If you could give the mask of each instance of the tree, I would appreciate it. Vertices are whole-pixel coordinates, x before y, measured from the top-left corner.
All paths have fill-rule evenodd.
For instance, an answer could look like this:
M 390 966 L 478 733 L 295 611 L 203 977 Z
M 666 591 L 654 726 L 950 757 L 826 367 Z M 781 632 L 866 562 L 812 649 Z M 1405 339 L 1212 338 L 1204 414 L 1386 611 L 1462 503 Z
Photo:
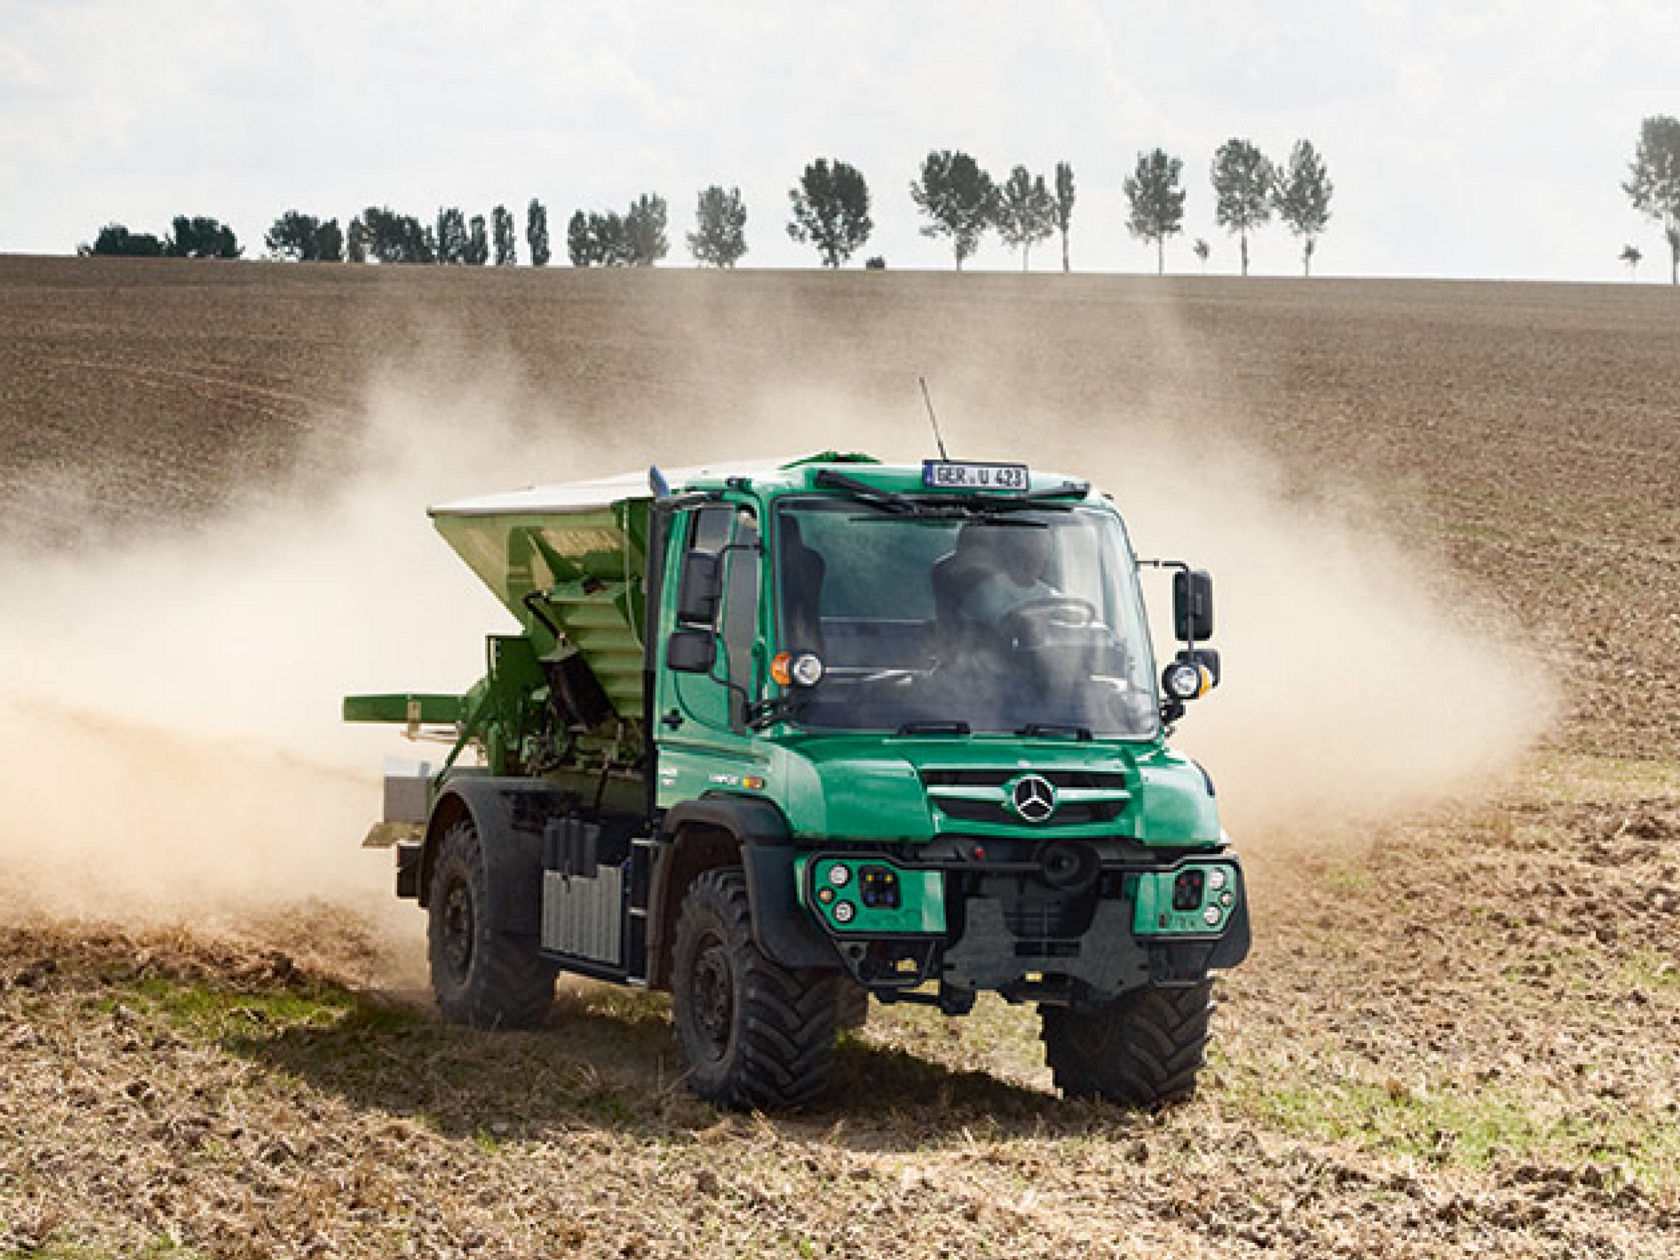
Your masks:
M 318 238 L 322 227 L 321 221 L 314 216 L 290 209 L 278 217 L 264 236 L 264 245 L 272 257 L 303 261 L 312 261 L 317 259 Z
M 487 235 L 485 218 L 481 215 L 475 215 L 470 218 L 467 244 L 463 260 L 466 265 L 483 266 L 490 260 L 490 247 Z
M 1056 224 L 1061 237 L 1062 251 L 1062 268 L 1065 274 L 1069 271 L 1069 232 L 1075 200 L 1075 186 L 1073 173 L 1069 162 L 1057 162 L 1055 173 L 1055 212 Z
M 627 265 L 629 254 L 626 229 L 623 218 L 614 212 L 598 213 L 578 210 L 572 218 L 568 230 L 568 251 L 572 264 L 579 267 Z
M 1205 268 L 1211 252 L 1208 242 L 1202 238 L 1197 238 L 1192 247 L 1192 251 L 1199 261 L 1205 275 Z
M 432 230 L 425 227 L 413 216 L 400 214 L 385 207 L 368 206 L 351 226 L 353 256 L 357 245 L 357 221 L 361 226 L 359 241 L 364 258 L 370 256 L 382 263 L 432 263 L 438 258 L 438 240 Z
M 1635 245 L 1629 244 L 1624 246 L 1619 256 L 1620 260 L 1627 265 L 1633 278 L 1637 279 L 1637 268 L 1643 257 L 1642 253 Z
M 569 260 L 574 267 L 586 267 L 597 261 L 593 256 L 593 240 L 586 214 L 582 209 L 575 211 L 568 223 L 567 246 Z
M 667 228 L 668 210 L 666 200 L 657 194 L 644 194 L 632 203 L 623 220 L 624 262 L 634 266 L 653 266 L 668 254 Z
M 1021 249 L 1023 271 L 1027 271 L 1030 248 L 1035 244 L 1050 237 L 1056 230 L 1056 202 L 1048 190 L 1042 177 L 1031 177 L 1024 166 L 1017 165 L 998 191 L 996 207 L 996 225 L 1004 243 Z
M 323 222 L 314 216 L 292 210 L 280 215 L 265 236 L 265 245 L 272 256 L 300 261 L 342 261 L 345 238 L 336 219 Z
M 1139 154 L 1134 172 L 1125 179 L 1123 187 L 1131 208 L 1126 227 L 1133 236 L 1156 244 L 1158 275 L 1164 273 L 1164 240 L 1181 231 L 1186 193 L 1179 185 L 1182 161 L 1157 148 L 1147 154 Z
M 1666 116 L 1653 116 L 1643 120 L 1635 157 L 1630 167 L 1630 178 L 1623 186 L 1635 209 L 1656 221 L 1661 227 L 1671 252 L 1671 283 L 1680 285 L 1680 120 Z
M 164 243 L 164 254 L 175 257 L 237 259 L 243 252 L 232 229 L 213 218 L 177 216 L 173 219 L 171 236 Z
M 513 215 L 505 206 L 497 205 L 492 210 L 492 234 L 494 245 L 494 263 L 499 266 L 517 264 L 516 245 L 516 229 Z
M 367 259 L 369 234 L 363 218 L 357 215 L 351 221 L 346 234 L 345 244 L 346 260 L 351 263 L 365 263 Z
M 316 234 L 315 261 L 340 262 L 344 260 L 345 238 L 336 218 L 323 222 Z
M 747 213 L 738 187 L 727 190 L 715 185 L 707 188 L 699 194 L 696 212 L 696 230 L 687 236 L 688 248 L 698 263 L 731 269 L 747 249 L 744 238 Z
M 101 256 L 159 257 L 164 253 L 166 243 L 157 236 L 145 233 L 133 233 L 124 224 L 112 223 L 102 227 L 91 246 L 82 246 L 78 252 Z
M 466 262 L 470 241 L 465 215 L 459 208 L 452 207 L 442 209 L 438 212 L 436 230 L 436 262 L 446 265 L 460 265 Z
M 865 179 L 857 169 L 842 161 L 819 158 L 805 167 L 797 187 L 789 191 L 792 220 L 787 226 L 788 235 L 795 241 L 814 245 L 825 267 L 838 268 L 868 241 L 873 229 L 870 213 L 870 196 Z
M 532 266 L 537 267 L 547 266 L 551 258 L 551 253 L 546 208 L 534 197 L 528 205 L 527 214 L 526 235 Z
M 1334 189 L 1323 162 L 1310 142 L 1302 139 L 1294 146 L 1287 167 L 1277 174 L 1273 198 L 1278 215 L 1294 234 L 1303 238 L 1303 274 L 1310 276 L 1310 267 L 1318 236 L 1322 234 L 1330 218 L 1329 203 Z
M 1269 223 L 1272 211 L 1272 192 L 1275 181 L 1275 168 L 1254 145 L 1244 139 L 1232 138 L 1217 149 L 1212 169 L 1212 181 L 1216 195 L 1216 222 L 1240 236 L 1241 275 L 1248 275 L 1248 232 Z
M 913 201 L 931 221 L 921 232 L 928 237 L 947 236 L 951 238 L 957 270 L 961 270 L 963 261 L 974 254 L 985 231 L 995 222 L 998 193 L 990 176 L 967 153 L 948 151 L 931 151 L 923 161 L 920 180 L 912 182 L 910 190 Z

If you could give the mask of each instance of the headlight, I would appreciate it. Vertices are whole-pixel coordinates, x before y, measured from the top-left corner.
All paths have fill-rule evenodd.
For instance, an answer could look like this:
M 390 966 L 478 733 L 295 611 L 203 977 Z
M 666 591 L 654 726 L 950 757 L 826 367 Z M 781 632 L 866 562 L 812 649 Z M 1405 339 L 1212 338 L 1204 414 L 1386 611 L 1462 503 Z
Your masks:
M 775 655 L 771 663 L 771 676 L 778 685 L 785 687 L 792 686 L 813 687 L 821 681 L 824 673 L 823 663 L 816 654 L 809 652 L 794 653 L 780 652 Z
M 1162 677 L 1163 689 L 1172 697 L 1179 700 L 1190 700 L 1199 696 L 1203 689 L 1202 667 L 1192 662 L 1180 661 L 1169 665 L 1164 671 Z

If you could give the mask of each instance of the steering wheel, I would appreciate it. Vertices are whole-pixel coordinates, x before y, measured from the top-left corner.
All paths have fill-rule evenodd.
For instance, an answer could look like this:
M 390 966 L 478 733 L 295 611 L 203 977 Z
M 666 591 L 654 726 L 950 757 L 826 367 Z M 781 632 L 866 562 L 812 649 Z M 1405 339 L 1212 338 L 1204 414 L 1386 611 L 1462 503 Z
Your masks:
M 1044 632 L 1051 629 L 1074 630 L 1086 628 L 1100 621 L 1094 603 L 1082 598 L 1063 595 L 1046 595 L 1030 598 L 1016 605 L 1005 614 L 998 624 L 1008 641 L 1026 641 L 1029 646 L 1043 637 Z

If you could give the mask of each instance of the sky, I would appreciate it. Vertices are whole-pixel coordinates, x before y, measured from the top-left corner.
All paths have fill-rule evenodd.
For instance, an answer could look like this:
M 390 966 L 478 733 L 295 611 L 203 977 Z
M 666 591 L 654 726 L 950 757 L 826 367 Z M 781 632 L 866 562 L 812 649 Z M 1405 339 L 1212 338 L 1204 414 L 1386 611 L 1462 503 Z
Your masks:
M 1456 0 L 1039 0 L 1035 3 L 851 0 L 847 3 L 436 0 L 0 0 L 0 252 L 69 253 L 111 220 L 163 235 L 177 213 L 225 220 L 255 257 L 271 222 L 288 208 L 346 221 L 366 204 L 387 205 L 430 222 L 442 205 L 477 213 L 543 200 L 561 260 L 565 221 L 575 209 L 623 209 L 640 192 L 659 192 L 670 204 L 671 265 L 692 265 L 684 243 L 702 187 L 740 187 L 748 209 L 746 266 L 816 266 L 815 251 L 787 238 L 788 192 L 816 156 L 851 162 L 870 182 L 875 233 L 863 251 L 897 268 L 949 268 L 949 244 L 925 237 L 908 188 L 929 150 L 966 150 L 999 179 L 1018 163 L 1049 178 L 1058 160 L 1071 163 L 1077 184 L 1071 251 L 1076 270 L 1152 272 L 1154 248 L 1126 235 L 1123 181 L 1141 152 L 1159 147 L 1184 161 L 1185 231 L 1167 245 L 1168 270 L 1199 271 L 1190 243 L 1210 242 L 1209 273 L 1236 270 L 1237 242 L 1215 224 L 1208 169 L 1220 143 L 1242 136 L 1279 161 L 1304 137 L 1324 156 L 1335 190 L 1314 274 L 1620 280 L 1625 243 L 1644 251 L 1643 280 L 1666 279 L 1666 249 L 1658 226 L 1634 213 L 1621 189 L 1643 117 L 1680 113 L 1680 6 L 1669 0 Z M 1299 274 L 1300 243 L 1275 222 L 1250 241 L 1254 274 Z M 969 268 L 1019 268 L 1019 256 L 990 237 Z M 1035 268 L 1059 267 L 1059 247 L 1046 242 L 1031 259 Z

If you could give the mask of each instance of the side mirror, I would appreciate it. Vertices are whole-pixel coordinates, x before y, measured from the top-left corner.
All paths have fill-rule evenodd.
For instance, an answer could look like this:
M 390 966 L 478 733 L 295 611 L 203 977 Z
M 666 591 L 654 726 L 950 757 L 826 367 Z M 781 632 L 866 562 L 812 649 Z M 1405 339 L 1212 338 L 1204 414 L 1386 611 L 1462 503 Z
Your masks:
M 1190 642 L 1202 641 L 1212 637 L 1214 630 L 1213 604 L 1211 575 L 1206 570 L 1180 570 L 1174 573 L 1173 583 L 1175 628 L 1177 639 Z
M 674 631 L 667 640 L 666 655 L 666 666 L 674 671 L 710 675 L 716 660 L 716 636 L 710 629 L 692 628 L 681 628 Z
M 690 549 L 683 556 L 677 594 L 677 618 L 682 624 L 714 626 L 721 592 L 721 565 L 719 553 Z

